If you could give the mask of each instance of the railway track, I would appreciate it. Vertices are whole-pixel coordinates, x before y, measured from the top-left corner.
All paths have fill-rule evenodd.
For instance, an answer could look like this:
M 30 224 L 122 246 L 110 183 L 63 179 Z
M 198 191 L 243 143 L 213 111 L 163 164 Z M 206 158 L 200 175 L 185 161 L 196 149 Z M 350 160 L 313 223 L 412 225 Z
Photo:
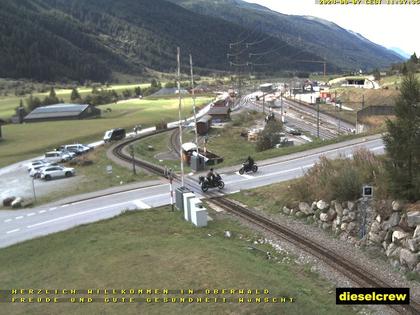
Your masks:
M 393 287 L 373 274 L 343 257 L 339 256 L 334 252 L 323 246 L 309 239 L 303 237 L 297 233 L 285 226 L 273 221 L 266 217 L 242 206 L 224 197 L 210 192 L 207 197 L 211 199 L 211 202 L 224 209 L 259 227 L 272 233 L 323 261 L 330 266 L 361 287 L 378 287 L 382 288 Z M 132 159 L 128 154 L 124 153 L 124 147 L 134 142 L 162 132 L 170 131 L 170 129 L 160 131 L 127 140 L 116 146 L 112 151 L 115 156 L 124 161 L 132 163 Z M 420 314 L 420 304 L 412 299 L 409 305 L 387 305 L 400 314 Z M 157 175 L 168 178 L 165 168 L 135 158 L 135 164 Z M 198 184 L 189 183 L 187 180 L 184 185 L 196 192 L 199 188 Z M 173 145 L 178 135 L 177 132 L 172 132 L 170 140 Z M 179 182 L 179 177 L 175 174 L 173 178 Z

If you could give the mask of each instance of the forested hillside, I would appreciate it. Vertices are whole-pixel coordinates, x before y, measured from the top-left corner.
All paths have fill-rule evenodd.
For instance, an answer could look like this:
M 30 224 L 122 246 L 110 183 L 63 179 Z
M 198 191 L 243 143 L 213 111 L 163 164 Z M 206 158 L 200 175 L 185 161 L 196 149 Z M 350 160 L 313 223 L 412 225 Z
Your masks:
M 111 80 L 113 72 L 140 74 L 148 69 L 167 72 L 175 70 L 175 54 L 177 45 L 181 47 L 186 65 L 188 53 L 192 52 L 198 70 L 203 69 L 229 70 L 229 64 L 227 59 L 228 45 L 249 31 L 240 26 L 215 17 L 203 16 L 162 0 L 32 0 L 0 0 L 0 77 L 29 78 L 40 80 L 57 81 L 69 79 L 81 81 L 88 79 L 99 81 Z M 276 37 L 269 37 L 259 48 L 266 49 L 281 45 L 285 46 L 283 53 L 285 57 L 271 56 L 260 60 L 271 65 L 271 69 L 281 70 L 312 69 L 311 65 L 294 64 L 288 56 L 300 54 L 307 58 L 314 57 L 311 53 L 289 46 Z M 261 34 L 255 34 L 255 40 Z

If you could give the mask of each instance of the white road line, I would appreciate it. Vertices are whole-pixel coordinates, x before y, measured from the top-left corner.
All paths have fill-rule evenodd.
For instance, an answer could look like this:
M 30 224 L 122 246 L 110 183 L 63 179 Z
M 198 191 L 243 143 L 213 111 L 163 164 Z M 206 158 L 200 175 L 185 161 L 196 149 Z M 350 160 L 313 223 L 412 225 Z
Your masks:
M 134 200 L 133 202 L 138 208 L 143 209 L 148 209 L 152 208 L 141 200 L 139 198 L 138 200 Z
M 64 204 L 66 205 L 62 205 L 61 208 L 64 208 L 69 206 L 69 204 Z
M 11 222 L 13 220 L 11 219 L 7 219 L 3 221 L 6 223 Z
M 57 209 L 57 207 L 53 207 L 49 209 L 49 211 L 53 211 Z
M 168 192 L 163 194 L 155 195 L 148 197 L 142 198 L 142 200 L 153 199 L 160 199 L 160 197 L 166 197 L 166 196 L 170 197 L 170 193 L 168 190 Z
M 6 234 L 9 234 L 14 233 L 20 231 L 20 229 L 14 229 L 16 230 L 7 231 Z
M 37 212 L 41 214 L 47 212 L 46 210 L 41 210 L 39 211 Z
M 19 216 L 14 219 L 18 220 L 23 219 L 23 216 Z
M 103 207 L 93 209 L 81 212 L 76 213 L 69 215 L 57 218 L 27 226 L 27 228 L 31 228 L 44 225 L 55 222 L 60 221 L 78 216 L 95 212 L 109 208 L 113 207 L 117 207 L 123 205 L 127 205 L 127 202 L 122 202 L 124 203 L 113 204 L 115 205 L 110 205 Z
M 234 194 L 241 192 L 239 191 L 241 190 L 237 190 L 235 191 L 229 192 L 227 193 Z
M 30 213 L 26 215 L 29 216 L 27 217 L 33 216 L 37 213 Z

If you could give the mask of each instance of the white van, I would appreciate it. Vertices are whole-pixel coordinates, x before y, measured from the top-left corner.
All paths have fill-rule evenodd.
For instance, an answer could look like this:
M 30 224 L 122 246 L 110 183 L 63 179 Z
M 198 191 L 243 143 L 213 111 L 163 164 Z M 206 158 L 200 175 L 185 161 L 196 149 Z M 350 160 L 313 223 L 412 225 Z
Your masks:
M 66 161 L 65 157 L 63 157 L 63 156 L 60 152 L 56 151 L 45 152 L 45 157 L 44 159 L 46 162 L 53 163 L 63 162 Z

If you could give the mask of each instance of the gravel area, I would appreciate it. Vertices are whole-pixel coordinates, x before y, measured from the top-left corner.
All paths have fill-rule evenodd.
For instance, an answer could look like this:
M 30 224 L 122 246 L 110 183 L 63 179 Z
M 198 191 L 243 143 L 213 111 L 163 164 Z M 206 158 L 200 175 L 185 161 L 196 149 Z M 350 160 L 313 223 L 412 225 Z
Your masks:
M 269 215 L 261 210 L 255 209 L 279 224 L 285 225 L 299 234 L 320 244 L 334 251 L 339 255 L 371 272 L 389 284 L 396 287 L 410 287 L 410 297 L 420 302 L 420 283 L 413 281 L 407 281 L 402 274 L 393 269 L 391 265 L 377 253 L 365 251 L 339 239 L 334 237 L 331 233 L 327 233 L 319 228 L 281 214 L 275 216 Z M 265 238 L 265 242 L 270 243 L 276 251 L 295 257 L 295 262 L 299 264 L 308 264 L 312 266 L 311 270 L 330 282 L 336 287 L 348 287 L 359 286 L 347 278 L 322 261 L 292 244 L 246 221 L 236 217 L 241 223 L 262 233 Z M 368 313 L 373 312 L 379 314 L 399 314 L 386 306 L 370 306 L 362 309 L 362 314 L 366 311 Z M 213 209 L 220 213 L 220 209 Z M 232 214 L 225 214 L 233 217 Z

